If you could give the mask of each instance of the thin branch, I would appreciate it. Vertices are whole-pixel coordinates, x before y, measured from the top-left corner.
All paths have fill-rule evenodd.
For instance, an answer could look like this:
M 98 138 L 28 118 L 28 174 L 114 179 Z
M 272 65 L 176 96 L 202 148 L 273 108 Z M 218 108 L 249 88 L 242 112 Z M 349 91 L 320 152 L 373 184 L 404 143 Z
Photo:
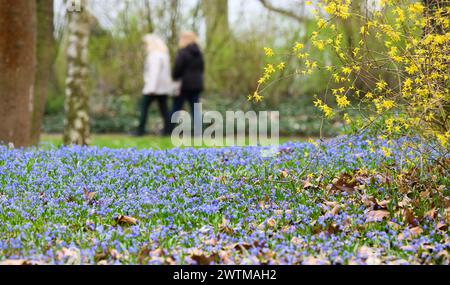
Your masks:
M 299 15 L 289 10 L 277 7 L 270 3 L 270 1 L 264 0 L 259 0 L 260 3 L 266 8 L 274 12 L 287 16 L 296 20 L 302 23 L 306 21 L 307 19 L 306 17 L 302 16 Z

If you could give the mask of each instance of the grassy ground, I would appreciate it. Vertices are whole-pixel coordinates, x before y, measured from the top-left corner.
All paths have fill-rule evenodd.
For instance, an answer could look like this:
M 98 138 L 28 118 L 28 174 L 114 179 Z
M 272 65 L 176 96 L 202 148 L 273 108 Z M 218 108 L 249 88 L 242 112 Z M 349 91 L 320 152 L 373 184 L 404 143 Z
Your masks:
M 449 264 L 450 237 L 448 231 L 450 223 L 450 180 L 443 163 L 430 166 L 428 172 L 421 173 L 417 166 L 427 158 L 408 147 L 408 141 L 396 140 L 388 158 L 381 150 L 388 142 L 364 137 L 344 137 L 328 141 L 320 147 L 311 143 L 286 143 L 272 156 L 262 155 L 263 147 L 207 149 L 173 149 L 167 151 L 73 147 L 54 149 L 13 149 L 0 146 L 0 264 L 376 264 Z M 150 138 L 134 139 L 124 137 L 96 136 L 93 143 L 120 146 L 133 143 L 142 147 L 161 145 L 170 146 L 167 139 Z
M 112 148 L 113 149 L 127 148 L 148 149 L 160 149 L 162 150 L 175 148 L 173 144 L 172 145 L 171 137 L 149 136 L 141 137 L 133 137 L 128 135 L 118 134 L 108 134 L 104 135 L 92 135 L 92 146 Z M 41 139 L 41 146 L 55 146 L 57 147 L 62 145 L 62 135 L 58 134 L 44 134 Z M 291 141 L 293 142 L 300 141 L 306 141 L 308 138 L 292 137 L 283 137 L 279 139 L 281 144 Z

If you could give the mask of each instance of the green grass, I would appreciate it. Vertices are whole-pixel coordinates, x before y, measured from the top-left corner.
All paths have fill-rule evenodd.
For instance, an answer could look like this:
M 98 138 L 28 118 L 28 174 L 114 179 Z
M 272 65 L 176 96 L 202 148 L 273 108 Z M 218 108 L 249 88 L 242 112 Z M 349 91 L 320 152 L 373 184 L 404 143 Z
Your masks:
M 115 149 L 126 148 L 149 149 L 158 149 L 165 150 L 174 148 L 170 137 L 153 136 L 136 137 L 120 134 L 94 134 L 91 138 L 92 141 L 91 146 L 104 147 Z M 51 146 L 59 147 L 63 144 L 62 135 L 58 134 L 42 134 L 40 145 L 44 147 Z M 292 137 L 283 137 L 279 139 L 281 144 L 291 141 L 306 141 L 308 138 Z

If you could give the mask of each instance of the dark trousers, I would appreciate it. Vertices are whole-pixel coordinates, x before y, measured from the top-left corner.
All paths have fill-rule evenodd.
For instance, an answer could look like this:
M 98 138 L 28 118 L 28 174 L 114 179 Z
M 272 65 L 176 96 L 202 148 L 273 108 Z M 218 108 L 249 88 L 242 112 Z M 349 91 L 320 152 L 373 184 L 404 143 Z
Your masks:
M 188 102 L 189 106 L 191 112 L 192 124 L 194 123 L 194 115 L 195 105 L 196 103 L 200 103 L 200 92 L 190 92 L 182 91 L 180 95 L 174 98 L 174 102 L 173 109 L 171 115 L 171 119 L 175 113 L 181 111 L 183 108 L 185 102 Z M 171 131 L 175 128 L 175 124 L 172 123 L 170 126 L 171 126 Z
M 194 106 L 195 104 L 200 102 L 200 92 L 181 92 L 180 96 L 176 97 L 175 96 L 173 109 L 172 111 L 172 115 L 177 112 L 182 110 L 183 106 L 186 101 L 190 104 L 189 105 L 191 112 L 191 117 L 193 117 L 194 111 Z
M 138 133 L 140 134 L 144 134 L 148 117 L 148 110 L 152 102 L 156 100 L 158 103 L 159 109 L 164 123 L 164 127 L 163 134 L 167 136 L 170 132 L 170 124 L 168 106 L 167 99 L 168 101 L 168 95 L 144 95 L 142 99 L 141 108 L 141 114 L 139 122 Z

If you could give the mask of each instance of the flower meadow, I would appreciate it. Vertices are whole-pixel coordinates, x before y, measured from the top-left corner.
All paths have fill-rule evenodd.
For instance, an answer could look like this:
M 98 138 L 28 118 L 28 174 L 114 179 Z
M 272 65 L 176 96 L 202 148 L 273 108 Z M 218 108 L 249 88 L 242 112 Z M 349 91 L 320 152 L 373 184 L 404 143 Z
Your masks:
M 408 141 L 400 139 L 389 145 L 390 152 L 386 154 L 388 143 L 378 139 L 372 141 L 362 136 L 336 138 L 325 142 L 300 142 L 283 144 L 273 157 L 261 156 L 262 147 L 246 147 L 242 148 L 150 150 L 65 147 L 54 149 L 12 149 L 0 146 L 0 264 L 284 264 L 449 264 L 450 238 L 448 232 L 450 209 L 449 177 L 445 165 L 449 159 L 437 161 L 429 172 L 421 170 L 425 158 L 408 146 Z M 427 149 L 427 159 L 433 159 L 433 151 Z

